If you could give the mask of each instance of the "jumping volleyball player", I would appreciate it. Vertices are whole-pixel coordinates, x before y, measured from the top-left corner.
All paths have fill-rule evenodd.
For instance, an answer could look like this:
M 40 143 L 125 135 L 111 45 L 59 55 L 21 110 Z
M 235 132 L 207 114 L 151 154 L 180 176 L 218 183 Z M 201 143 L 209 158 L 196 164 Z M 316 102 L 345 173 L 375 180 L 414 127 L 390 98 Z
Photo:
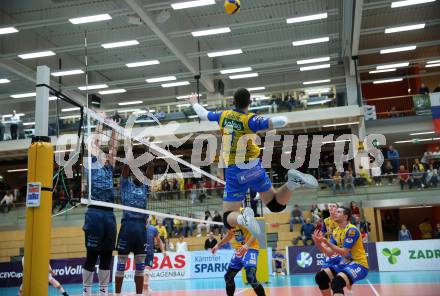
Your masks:
M 349 209 L 343 207 L 339 207 L 336 212 L 335 217 L 335 221 L 339 224 L 331 236 L 330 241 L 327 241 L 323 234 L 318 230 L 314 233 L 312 237 L 319 250 L 329 257 L 335 258 L 339 257 L 339 261 L 332 264 L 317 273 L 315 277 L 315 280 L 323 296 L 328 296 L 332 295 L 337 296 L 344 295 L 344 287 L 350 288 L 356 282 L 361 280 L 367 276 L 368 272 L 368 263 L 366 253 L 364 249 L 360 232 L 356 227 L 349 222 L 351 214 Z
M 257 296 L 265 296 L 265 291 L 262 285 L 258 282 L 256 274 L 257 274 L 257 264 L 259 251 L 259 244 L 255 237 L 244 227 L 239 225 L 229 230 L 224 238 L 211 250 L 212 254 L 215 254 L 220 247 L 235 238 L 232 243 L 233 248 L 236 250 L 225 274 L 226 292 L 227 296 L 233 296 L 235 291 L 235 283 L 234 279 L 238 272 L 240 272 L 242 268 L 245 268 L 247 281 L 252 287 Z
M 146 254 L 145 261 L 145 266 L 144 291 L 146 296 L 151 295 L 152 291 L 150 284 L 150 273 L 153 266 L 154 254 L 154 247 L 156 243 L 165 257 L 167 256 L 164 245 L 159 235 L 158 229 L 149 223 L 148 224 L 145 233 L 145 250 Z
M 115 277 L 115 289 L 116 295 L 120 295 L 123 281 L 126 263 L 130 252 L 134 253 L 135 276 L 136 295 L 142 295 L 145 264 L 145 231 L 147 215 L 131 211 L 124 211 L 121 222 L 121 227 L 119 232 L 117 245 L 118 255 L 117 269 Z M 148 186 L 144 184 L 134 176 L 130 176 L 130 166 L 124 165 L 122 170 L 121 177 L 120 188 L 122 204 L 128 206 L 143 209 L 147 209 L 148 190 Z M 152 166 L 148 166 L 147 178 L 153 175 Z
M 197 95 L 193 94 L 188 100 L 201 120 L 215 121 L 219 124 L 221 133 L 223 137 L 222 150 L 222 156 L 227 166 L 225 170 L 225 189 L 223 207 L 223 221 L 226 228 L 231 229 L 238 225 L 246 226 L 252 234 L 258 238 L 261 231 L 259 225 L 254 218 L 254 211 L 250 208 L 246 208 L 240 214 L 240 208 L 249 188 L 258 193 L 265 205 L 273 212 L 280 212 L 284 210 L 294 190 L 302 185 L 308 188 L 318 188 L 318 182 L 314 177 L 292 169 L 288 171 L 288 182 L 277 190 L 274 189 L 270 180 L 259 159 L 260 149 L 252 140 L 257 132 L 271 128 L 280 128 L 287 125 L 287 118 L 283 116 L 277 116 L 270 118 L 262 117 L 248 112 L 248 108 L 251 102 L 250 92 L 246 89 L 240 88 L 234 94 L 235 109 L 218 112 L 209 112 L 202 106 L 198 104 Z M 240 147 L 243 143 L 245 147 Z
M 85 222 L 83 228 L 85 233 L 86 259 L 82 269 L 83 285 L 83 296 L 92 296 L 93 275 L 98 256 L 100 260 L 98 274 L 99 284 L 99 296 L 108 296 L 108 284 L 110 280 L 110 267 L 112 256 L 112 252 L 115 246 L 116 236 L 116 223 L 114 214 L 111 208 L 89 205 L 85 217 Z M 108 155 L 102 153 L 99 149 L 101 142 L 99 138 L 94 139 L 92 154 L 91 183 L 91 190 L 92 200 L 114 203 L 113 174 L 113 169 L 116 160 L 117 146 L 116 131 L 112 130 L 111 137 L 109 144 L 109 151 Z M 97 124 L 96 131 L 96 135 L 101 136 L 103 127 L 102 124 Z
M 69 296 L 60 283 L 52 276 L 55 275 L 50 265 L 49 266 L 49 274 L 48 281 L 52 286 L 60 291 L 63 296 Z M 22 290 L 22 284 L 19 289 L 19 296 L 22 296 L 23 291 Z M 24 270 L 24 255 L 22 258 L 22 264 Z

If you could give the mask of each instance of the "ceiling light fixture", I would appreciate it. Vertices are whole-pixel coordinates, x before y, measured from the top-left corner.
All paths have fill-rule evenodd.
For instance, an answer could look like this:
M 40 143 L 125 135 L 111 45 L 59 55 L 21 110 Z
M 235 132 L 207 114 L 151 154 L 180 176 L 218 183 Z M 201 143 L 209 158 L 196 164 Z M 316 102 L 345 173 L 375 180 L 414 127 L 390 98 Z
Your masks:
M 129 40 L 127 41 L 123 41 L 110 43 L 106 43 L 101 45 L 102 47 L 108 49 L 122 47 L 138 45 L 140 43 L 136 40 Z
M 228 27 L 225 27 L 221 28 L 212 29 L 197 31 L 192 32 L 190 33 L 194 36 L 192 37 L 199 37 L 212 35 L 223 34 L 231 32 L 231 29 Z
M 113 18 L 108 14 L 98 14 L 100 15 L 95 15 L 83 17 L 73 18 L 69 19 L 69 23 L 70 22 L 73 24 L 81 24 L 95 22 L 109 20 Z
M 231 55 L 241 54 L 243 53 L 242 49 L 232 49 L 234 50 L 229 50 L 214 52 L 207 53 L 208 57 L 217 57 Z
M 330 37 L 320 37 L 322 38 L 317 38 L 304 40 L 296 41 L 292 42 L 292 45 L 295 46 L 299 46 L 313 44 L 318 43 L 329 42 Z
M 328 17 L 328 13 L 319 13 L 321 14 L 316 14 L 304 16 L 291 18 L 290 18 L 285 21 L 289 24 L 303 22 L 312 21 L 314 20 L 325 19 Z
M 53 56 L 56 54 L 52 51 L 41 51 L 43 52 L 38 52 L 23 54 L 18 55 L 19 58 L 24 59 L 28 59 L 44 57 Z
M 395 27 L 385 29 L 385 34 L 401 32 L 406 31 L 421 29 L 425 28 L 425 23 L 420 24 L 410 25 Z

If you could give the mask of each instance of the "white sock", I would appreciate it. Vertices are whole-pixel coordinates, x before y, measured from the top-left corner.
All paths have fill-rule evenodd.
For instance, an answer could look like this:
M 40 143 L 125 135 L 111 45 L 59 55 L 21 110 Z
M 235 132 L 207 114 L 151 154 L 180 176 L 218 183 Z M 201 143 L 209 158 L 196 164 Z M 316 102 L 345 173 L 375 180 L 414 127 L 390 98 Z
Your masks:
M 99 285 L 99 296 L 108 296 L 108 286 L 110 279 L 110 270 L 105 270 L 99 269 L 98 273 Z
M 82 269 L 83 288 L 83 296 L 91 296 L 92 294 L 93 277 L 94 273 L 84 269 Z

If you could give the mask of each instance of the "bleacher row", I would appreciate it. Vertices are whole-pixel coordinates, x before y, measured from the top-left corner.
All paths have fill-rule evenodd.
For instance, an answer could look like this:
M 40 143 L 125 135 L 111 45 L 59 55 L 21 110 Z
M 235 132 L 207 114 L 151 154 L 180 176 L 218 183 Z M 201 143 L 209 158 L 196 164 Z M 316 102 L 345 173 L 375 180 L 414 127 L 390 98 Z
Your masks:
M 82 228 L 79 225 L 74 227 L 57 227 L 52 229 L 51 236 L 51 259 L 70 258 L 76 258 L 85 257 L 84 236 Z M 300 229 L 301 225 L 295 224 L 294 232 L 289 232 L 290 212 L 284 212 L 277 214 L 266 214 L 266 229 L 268 240 L 268 246 L 273 247 L 277 246 L 278 250 L 283 251 L 287 245 L 292 246 L 292 239 L 299 236 Z M 0 231 L 0 262 L 8 262 L 12 260 L 17 260 L 23 255 L 24 241 L 25 234 L 24 230 L 14 230 L 10 231 Z M 185 238 L 189 250 L 203 250 L 206 236 L 200 237 L 191 237 Z M 302 216 L 306 218 L 310 217 L 310 212 L 304 211 Z M 177 242 L 177 237 L 170 240 L 175 246 Z

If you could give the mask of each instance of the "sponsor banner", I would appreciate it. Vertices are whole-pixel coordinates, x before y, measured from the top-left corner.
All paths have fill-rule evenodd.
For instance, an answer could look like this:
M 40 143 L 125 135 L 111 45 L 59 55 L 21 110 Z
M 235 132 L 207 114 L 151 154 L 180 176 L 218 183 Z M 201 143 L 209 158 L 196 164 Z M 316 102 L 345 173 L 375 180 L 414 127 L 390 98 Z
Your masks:
M 227 270 L 230 261 L 235 251 L 233 250 L 220 250 L 214 255 L 207 251 L 195 251 L 191 252 L 191 258 L 190 262 L 191 269 L 190 278 L 219 278 L 223 277 Z M 237 273 L 237 277 L 241 277 L 241 273 Z
M 288 254 L 289 274 L 308 273 L 315 273 L 319 271 L 321 267 L 325 260 L 326 256 L 322 253 L 314 246 L 295 246 L 291 247 L 288 247 Z M 376 249 L 374 243 L 363 244 L 367 253 L 369 266 L 369 271 L 377 271 L 378 269 Z
M 378 258 L 379 268 L 380 271 L 403 271 L 426 270 L 440 270 L 440 240 L 433 240 L 402 241 L 396 242 L 382 242 L 376 243 L 377 254 Z
M 165 256 L 161 253 L 157 253 L 154 255 L 153 266 L 150 275 L 150 280 L 178 279 L 188 279 L 190 276 L 190 253 L 175 253 L 167 252 L 167 256 Z M 126 263 L 124 277 L 124 281 L 134 282 L 135 265 L 134 261 L 134 257 L 131 253 Z M 113 281 L 115 276 L 117 265 L 118 256 L 114 256 L 113 273 Z
M 63 284 L 67 284 L 82 283 L 82 265 L 86 258 L 73 258 L 71 259 L 58 259 L 50 261 L 52 269 L 56 275 L 52 276 Z M 20 286 L 22 282 L 23 272 L 21 261 L 17 262 L 0 263 L 0 287 Z M 95 281 L 97 281 L 97 277 L 95 275 Z

